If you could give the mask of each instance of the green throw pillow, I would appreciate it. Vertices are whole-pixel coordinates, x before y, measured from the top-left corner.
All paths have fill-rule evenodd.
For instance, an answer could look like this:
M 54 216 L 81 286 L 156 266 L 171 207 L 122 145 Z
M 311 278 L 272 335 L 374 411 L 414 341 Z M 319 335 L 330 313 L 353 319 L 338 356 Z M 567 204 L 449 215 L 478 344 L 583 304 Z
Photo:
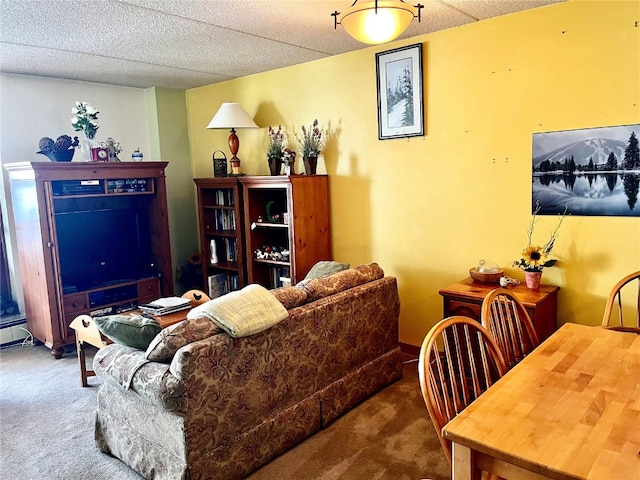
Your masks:
M 307 274 L 304 280 L 308 280 L 317 278 L 321 278 L 347 269 L 350 267 L 349 263 L 341 263 L 334 261 L 320 261 L 315 264 Z
M 162 329 L 156 320 L 143 317 L 139 315 L 109 315 L 111 316 L 95 317 L 94 322 L 99 331 L 116 343 L 122 344 L 143 350 L 146 350 L 150 343 Z

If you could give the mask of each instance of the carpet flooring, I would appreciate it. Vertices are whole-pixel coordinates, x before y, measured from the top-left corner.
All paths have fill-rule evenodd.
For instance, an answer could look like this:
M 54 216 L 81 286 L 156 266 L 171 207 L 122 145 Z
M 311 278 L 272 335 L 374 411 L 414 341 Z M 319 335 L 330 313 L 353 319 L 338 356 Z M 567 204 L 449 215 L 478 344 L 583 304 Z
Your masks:
M 59 360 L 54 359 L 47 348 L 40 346 L 17 346 L 0 350 L 0 479 L 34 480 L 44 478 L 55 480 L 138 480 L 142 478 L 117 459 L 101 453 L 94 445 L 93 430 L 96 395 L 100 381 L 95 376 L 89 379 L 90 387 L 81 388 L 76 354 L 72 350 Z M 449 478 L 449 467 L 430 421 L 419 390 L 416 362 L 405 363 L 403 379 L 384 389 L 335 421 L 326 428 L 250 475 L 249 480 L 334 480 L 375 480 L 379 479 L 406 480 L 443 480 Z

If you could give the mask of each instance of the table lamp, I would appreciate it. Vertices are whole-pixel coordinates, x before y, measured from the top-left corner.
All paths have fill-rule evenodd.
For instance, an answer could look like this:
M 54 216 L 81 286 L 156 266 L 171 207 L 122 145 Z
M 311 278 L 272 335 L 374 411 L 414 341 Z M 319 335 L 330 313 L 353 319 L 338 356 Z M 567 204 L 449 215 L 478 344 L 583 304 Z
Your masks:
M 235 176 L 240 174 L 240 160 L 237 156 L 240 144 L 239 139 L 236 134 L 236 128 L 259 128 L 256 124 L 246 112 L 239 103 L 225 102 L 221 106 L 208 125 L 207 129 L 231 128 L 228 143 L 232 157 L 230 160 L 232 172 Z

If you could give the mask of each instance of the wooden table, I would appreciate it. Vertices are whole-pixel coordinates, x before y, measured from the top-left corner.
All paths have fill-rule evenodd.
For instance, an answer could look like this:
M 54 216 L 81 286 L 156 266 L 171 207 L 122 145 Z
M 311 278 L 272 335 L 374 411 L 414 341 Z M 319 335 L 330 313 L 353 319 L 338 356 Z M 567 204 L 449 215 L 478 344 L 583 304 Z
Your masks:
M 443 435 L 453 442 L 452 479 L 480 479 L 480 469 L 492 472 L 506 479 L 613 479 L 627 480 L 640 479 L 640 335 L 574 324 L 565 324 L 475 401 L 443 428 Z
M 79 315 L 70 323 L 70 327 L 75 330 L 76 346 L 82 385 L 84 387 L 88 386 L 87 377 L 95 376 L 95 372 L 86 366 L 86 343 L 99 349 L 113 342 L 105 336 L 101 334 L 91 316 L 87 315 Z M 186 309 L 171 314 L 160 316 L 154 316 L 162 329 L 186 319 L 190 309 Z M 134 310 L 126 314 L 141 314 L 140 310 Z
M 557 298 L 559 287 L 548 285 L 540 285 L 540 290 L 531 290 L 522 284 L 516 286 L 510 285 L 506 288 L 515 295 L 523 304 L 532 320 L 536 332 L 541 341 L 556 331 L 557 313 Z M 440 294 L 443 298 L 443 312 L 445 318 L 454 315 L 463 315 L 480 321 L 480 313 L 482 302 L 488 293 L 496 288 L 500 288 L 500 284 L 488 284 L 475 282 L 469 277 L 439 290 Z

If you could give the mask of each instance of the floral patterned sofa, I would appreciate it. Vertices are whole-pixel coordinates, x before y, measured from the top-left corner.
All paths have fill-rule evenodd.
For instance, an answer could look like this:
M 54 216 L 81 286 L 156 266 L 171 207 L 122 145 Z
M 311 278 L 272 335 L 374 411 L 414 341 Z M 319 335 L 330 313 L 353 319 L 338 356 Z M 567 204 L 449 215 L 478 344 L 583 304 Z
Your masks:
M 177 326 L 175 332 L 166 343 L 164 354 L 151 356 L 162 361 L 150 361 L 144 351 L 113 343 L 97 352 L 93 368 L 102 381 L 98 394 L 95 433 L 96 443 L 102 451 L 116 456 L 147 479 L 237 479 L 242 478 L 319 430 L 378 390 L 403 377 L 398 337 L 399 300 L 396 278 L 385 275 L 379 266 L 374 263 L 356 267 L 322 278 L 310 280 L 301 287 L 286 287 L 270 291 L 287 308 L 288 316 L 275 326 L 255 335 L 234 338 L 218 329 L 206 318 L 188 320 Z

